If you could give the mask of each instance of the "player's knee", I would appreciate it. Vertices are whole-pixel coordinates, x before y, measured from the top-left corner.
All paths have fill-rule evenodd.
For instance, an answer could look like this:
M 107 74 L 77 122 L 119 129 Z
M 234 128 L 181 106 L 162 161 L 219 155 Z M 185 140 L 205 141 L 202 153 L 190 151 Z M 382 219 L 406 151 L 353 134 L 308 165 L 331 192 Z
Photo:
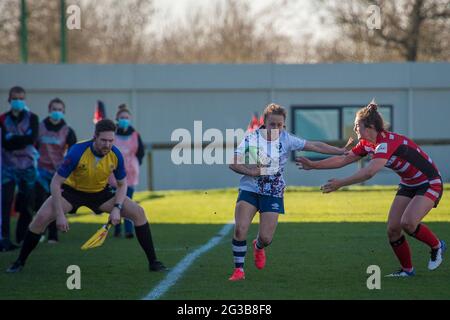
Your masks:
M 138 205 L 135 211 L 132 215 L 132 219 L 135 224 L 138 225 L 144 224 L 147 220 L 146 217 L 145 212 L 142 206 Z
M 401 226 L 404 231 L 409 234 L 412 234 L 415 230 L 417 226 L 414 222 L 407 220 L 402 220 L 401 222 Z
M 401 236 L 402 228 L 401 226 L 388 226 L 387 230 L 387 234 L 389 238 L 390 239 L 397 239 Z
M 139 218 L 145 217 L 145 212 L 142 206 L 138 205 L 137 213 L 138 217 L 141 217 Z
M 267 236 L 263 235 L 259 235 L 259 239 L 260 243 L 262 243 L 264 246 L 265 247 L 269 246 L 272 242 L 272 237 Z

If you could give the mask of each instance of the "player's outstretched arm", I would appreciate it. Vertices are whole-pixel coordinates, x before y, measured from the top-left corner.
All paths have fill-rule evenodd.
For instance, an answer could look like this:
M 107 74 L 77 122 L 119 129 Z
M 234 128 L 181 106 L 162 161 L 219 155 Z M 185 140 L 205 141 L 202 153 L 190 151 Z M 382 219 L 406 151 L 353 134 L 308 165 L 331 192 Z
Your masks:
M 387 159 L 376 158 L 370 161 L 368 166 L 361 169 L 351 176 L 341 179 L 331 179 L 325 184 L 321 186 L 322 193 L 327 193 L 335 191 L 342 187 L 362 182 L 370 179 L 379 171 L 383 168 L 387 161 Z
M 361 159 L 361 156 L 356 155 L 351 151 L 344 155 L 336 156 L 321 160 L 313 161 L 305 157 L 300 157 L 296 158 L 296 165 L 301 169 L 307 170 L 316 169 L 334 169 L 343 167 L 349 164 L 357 161 Z
M 324 154 L 338 155 L 342 155 L 349 151 L 347 151 L 346 147 L 342 148 L 332 146 L 320 141 L 306 141 L 305 145 L 303 149 L 305 151 L 311 151 Z

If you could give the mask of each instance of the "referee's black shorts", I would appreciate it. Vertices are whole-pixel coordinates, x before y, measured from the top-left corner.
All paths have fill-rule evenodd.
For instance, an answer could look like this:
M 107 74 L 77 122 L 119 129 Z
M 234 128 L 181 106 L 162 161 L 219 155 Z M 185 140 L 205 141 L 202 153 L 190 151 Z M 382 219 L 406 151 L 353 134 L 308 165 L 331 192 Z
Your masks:
M 93 193 L 89 193 L 80 191 L 73 188 L 63 183 L 62 188 L 62 197 L 66 200 L 72 205 L 72 210 L 68 213 L 76 213 L 79 207 L 85 206 L 92 210 L 96 214 L 101 214 L 103 211 L 99 209 L 100 206 L 115 196 L 115 190 L 111 186 L 107 185 L 102 191 Z

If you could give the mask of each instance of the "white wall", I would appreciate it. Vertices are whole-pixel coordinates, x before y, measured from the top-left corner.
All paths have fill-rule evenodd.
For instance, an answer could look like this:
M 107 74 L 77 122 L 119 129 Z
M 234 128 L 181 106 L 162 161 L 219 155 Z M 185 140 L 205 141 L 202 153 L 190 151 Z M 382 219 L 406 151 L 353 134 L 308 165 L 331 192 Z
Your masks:
M 42 117 L 46 115 L 48 101 L 57 96 L 63 99 L 67 106 L 67 119 L 81 140 L 92 137 L 93 126 L 92 117 L 96 101 L 101 100 L 106 104 L 108 117 L 114 117 L 118 104 L 127 103 L 133 111 L 135 128 L 140 132 L 145 143 L 169 143 L 172 131 L 178 128 L 193 130 L 193 121 L 203 120 L 203 129 L 217 128 L 223 131 L 228 128 L 246 128 L 253 111 L 261 112 L 265 105 L 272 101 L 282 104 L 289 109 L 294 105 L 364 105 L 374 96 L 380 104 L 393 105 L 394 131 L 416 138 L 450 138 L 450 63 L 388 63 L 384 64 L 328 64 L 306 65 L 0 65 L 0 111 L 7 111 L 7 90 L 17 84 L 27 89 L 27 102 L 32 110 Z M 233 173 L 224 165 L 209 166 L 205 165 L 176 166 L 171 163 L 170 150 L 155 150 L 153 154 L 152 182 L 156 189 L 216 188 L 237 186 L 239 176 Z M 300 172 L 292 162 L 287 165 L 287 183 L 295 185 L 318 185 L 332 176 L 338 177 L 356 170 L 356 165 L 340 170 L 317 172 Z M 423 146 L 438 165 L 446 181 L 450 180 L 450 146 Z M 374 178 L 370 183 L 385 184 L 398 183 L 398 177 L 387 169 Z M 139 189 L 147 188 L 148 167 L 144 160 Z M 289 131 L 291 123 L 289 118 L 286 124 Z

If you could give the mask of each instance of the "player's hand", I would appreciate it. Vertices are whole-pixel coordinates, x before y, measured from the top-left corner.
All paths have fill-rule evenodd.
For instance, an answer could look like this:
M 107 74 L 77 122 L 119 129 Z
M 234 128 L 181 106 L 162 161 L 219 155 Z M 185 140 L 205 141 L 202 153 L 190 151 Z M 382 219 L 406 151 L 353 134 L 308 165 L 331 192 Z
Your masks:
M 56 219 L 56 223 L 57 227 L 60 231 L 65 232 L 69 231 L 69 224 L 67 219 L 65 215 L 63 214 L 59 214 Z
M 296 160 L 296 165 L 300 168 L 298 169 L 309 170 L 314 169 L 314 162 L 310 160 L 305 157 L 298 157 L 294 160 Z
M 341 187 L 339 183 L 339 180 L 334 178 L 329 180 L 328 181 L 328 182 L 320 187 L 323 193 L 329 193 L 337 190 Z
M 118 208 L 114 207 L 110 214 L 109 221 L 114 225 L 116 225 L 120 223 L 121 216 L 120 215 L 120 210 Z
M 343 154 L 346 155 L 351 151 L 352 147 L 353 143 L 354 145 L 355 140 L 354 138 L 350 136 L 346 144 L 342 149 L 343 149 Z

